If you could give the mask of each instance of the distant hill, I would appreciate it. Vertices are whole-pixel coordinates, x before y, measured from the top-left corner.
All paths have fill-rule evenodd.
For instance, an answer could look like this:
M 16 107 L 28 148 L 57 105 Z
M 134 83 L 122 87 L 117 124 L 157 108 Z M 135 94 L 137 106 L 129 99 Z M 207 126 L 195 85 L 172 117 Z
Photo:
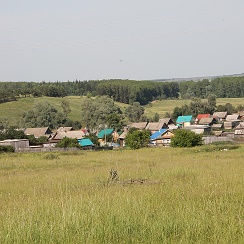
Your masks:
M 239 74 L 226 75 L 212 76 L 208 76 L 196 77 L 180 78 L 163 79 L 155 79 L 150 81 L 163 82 L 172 82 L 176 81 L 174 82 L 188 81 L 192 80 L 195 81 L 199 81 L 205 79 L 212 80 L 216 78 L 229 77 L 239 77 L 244 76 L 244 73 Z
M 41 97 L 37 98 L 29 97 L 25 97 L 27 98 L 22 98 L 15 101 L 8 102 L 4 103 L 0 103 L 0 120 L 4 118 L 8 119 L 11 125 L 17 125 L 23 113 L 31 109 L 35 103 L 41 103 L 46 101 L 55 107 L 58 111 L 62 111 L 61 104 L 63 98 Z M 152 102 L 145 106 L 144 105 L 145 111 L 145 115 L 149 117 L 153 117 L 157 112 L 162 118 L 166 112 L 171 113 L 176 106 L 181 106 L 190 102 L 190 100 L 186 100 L 178 99 L 172 100 L 169 99 L 165 100 L 157 100 Z M 81 106 L 82 96 L 68 96 L 65 98 L 69 101 L 70 109 L 71 107 L 71 112 L 68 116 L 71 120 L 80 121 L 82 116 L 81 111 Z M 243 98 L 217 98 L 217 105 L 223 105 L 221 104 L 232 103 L 235 107 L 239 105 L 243 105 Z M 116 102 L 117 105 L 120 106 L 121 110 L 124 111 L 128 105 L 123 103 Z

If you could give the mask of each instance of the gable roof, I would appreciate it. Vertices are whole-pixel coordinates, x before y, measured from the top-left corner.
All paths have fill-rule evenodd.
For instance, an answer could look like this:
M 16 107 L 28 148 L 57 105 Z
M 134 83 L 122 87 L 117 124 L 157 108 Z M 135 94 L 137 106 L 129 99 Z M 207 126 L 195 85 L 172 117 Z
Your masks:
M 235 121 L 239 119 L 240 115 L 239 117 L 239 114 L 233 114 L 231 115 L 227 115 L 226 120 L 227 121 L 231 121 L 235 120 Z
M 98 138 L 101 139 L 105 136 L 106 133 L 106 136 L 111 134 L 112 132 L 113 134 L 114 129 L 112 128 L 106 128 L 108 129 L 101 130 L 98 134 Z
M 178 116 L 177 121 L 176 119 L 176 123 L 182 123 L 187 122 L 191 122 L 192 118 L 192 115 L 189 115 L 185 116 Z
M 218 118 L 222 119 L 226 118 L 227 114 L 227 111 L 223 112 L 215 112 L 214 111 L 213 116 L 219 117 Z
M 73 127 L 59 127 L 57 131 L 60 132 L 58 131 L 62 132 L 69 131 L 73 131 L 74 130 Z
M 90 139 L 89 138 L 85 138 L 83 139 L 79 139 L 78 141 L 81 146 L 93 146 L 94 145 Z
M 200 125 L 211 124 L 213 122 L 214 118 L 208 117 L 204 117 L 200 119 L 198 123 Z
M 50 135 L 53 132 L 48 128 L 50 127 L 41 127 L 39 128 L 26 128 L 25 132 L 24 130 L 25 135 L 34 135 L 34 137 L 38 138 L 38 137 Z
M 244 127 L 244 122 L 240 122 L 235 128 L 236 129 L 243 129 Z
M 85 135 L 83 131 L 79 130 L 80 131 L 59 131 L 54 134 L 51 139 L 52 140 L 60 140 L 64 138 L 65 137 L 71 138 L 74 139 L 82 139 Z
M 174 126 L 174 123 L 172 119 L 170 118 L 161 118 L 163 119 L 159 119 L 160 124 L 161 123 L 165 123 L 166 125 L 173 124 Z
M 165 123 L 161 122 L 149 122 L 146 127 L 145 129 L 148 130 L 153 131 L 157 131 L 163 128 L 163 127 L 166 128 L 167 126 Z
M 169 130 L 167 129 L 160 129 L 160 130 L 154 133 L 150 136 L 150 140 L 155 140 L 160 137 L 163 136 L 161 135 L 165 133 Z
M 214 124 L 210 127 L 217 129 L 219 129 L 223 127 L 223 124 Z
M 148 122 L 140 122 L 138 123 L 131 123 L 133 124 L 129 125 L 129 128 L 133 128 L 131 127 L 136 128 L 140 130 L 146 129 L 144 128 L 146 127 Z
M 208 114 L 198 114 L 196 119 L 199 120 L 203 118 L 208 118 L 212 115 Z

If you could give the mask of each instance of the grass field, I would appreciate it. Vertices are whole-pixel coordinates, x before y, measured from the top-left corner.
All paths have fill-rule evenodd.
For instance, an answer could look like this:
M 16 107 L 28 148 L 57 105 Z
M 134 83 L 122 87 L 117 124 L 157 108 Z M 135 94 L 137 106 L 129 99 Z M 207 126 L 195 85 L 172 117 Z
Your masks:
M 14 101 L 0 104 L 0 118 L 8 118 L 11 125 L 15 125 L 20 120 L 21 116 L 24 112 L 29 110 L 33 107 L 35 103 L 47 101 L 54 106 L 60 111 L 62 111 L 61 104 L 62 98 L 43 97 L 37 98 L 28 97 L 26 98 L 22 98 L 17 101 Z M 165 100 L 159 101 L 157 100 L 145 106 L 145 114 L 150 117 L 153 117 L 157 112 L 162 118 L 167 111 L 171 113 L 176 106 L 181 106 L 184 104 L 189 104 L 190 100 Z M 80 106 L 82 97 L 76 96 L 69 96 L 65 98 L 69 101 L 71 112 L 68 117 L 73 120 L 80 121 L 81 115 L 81 111 Z M 232 103 L 235 106 L 242 105 L 244 106 L 244 98 L 226 98 L 224 99 L 217 99 L 217 105 L 228 103 Z M 116 102 L 117 105 L 121 107 L 123 112 L 128 105 L 126 104 Z
M 236 243 L 244 243 L 244 169 L 243 164 L 244 146 L 232 151 L 207 151 L 204 147 L 188 149 L 156 148 L 135 150 L 119 150 L 94 152 L 86 151 L 81 151 L 70 153 L 37 153 L 27 154 L 23 153 L 5 154 L 0 154 L 0 243 L 107 243 L 156 243 Z M 109 172 L 112 168 L 118 171 L 121 180 L 115 183 L 108 182 Z M 129 183 L 129 179 L 144 179 L 143 183 Z

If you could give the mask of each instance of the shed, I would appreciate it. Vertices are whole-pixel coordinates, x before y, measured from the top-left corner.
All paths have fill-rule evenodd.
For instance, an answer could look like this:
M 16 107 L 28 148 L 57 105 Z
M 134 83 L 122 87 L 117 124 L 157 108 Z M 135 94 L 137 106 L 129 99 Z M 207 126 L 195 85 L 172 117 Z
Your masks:
M 29 148 L 29 140 L 27 139 L 7 139 L 9 140 L 0 141 L 0 145 L 5 146 L 12 146 L 16 152 L 17 151 L 18 151 L 22 149 L 23 148 Z

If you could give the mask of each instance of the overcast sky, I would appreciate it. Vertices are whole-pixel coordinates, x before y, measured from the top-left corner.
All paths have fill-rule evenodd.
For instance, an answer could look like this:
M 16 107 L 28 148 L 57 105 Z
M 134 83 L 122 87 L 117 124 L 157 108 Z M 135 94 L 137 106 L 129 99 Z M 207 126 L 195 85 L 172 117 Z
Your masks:
M 54 81 L 108 79 L 132 79 L 141 80 L 235 74 L 244 72 L 244 0 L 238 0 L 122 0 L 86 0 L 0 0 L 0 81 Z

